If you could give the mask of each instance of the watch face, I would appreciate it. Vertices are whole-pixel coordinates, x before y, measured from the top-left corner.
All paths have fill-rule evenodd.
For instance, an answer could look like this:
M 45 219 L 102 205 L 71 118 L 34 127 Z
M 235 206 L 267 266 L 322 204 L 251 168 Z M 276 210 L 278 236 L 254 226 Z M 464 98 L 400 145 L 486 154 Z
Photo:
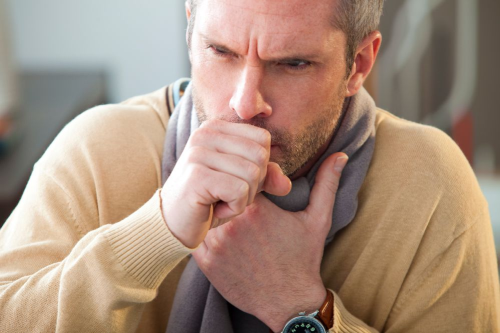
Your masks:
M 301 316 L 293 319 L 287 323 L 282 333 L 327 333 L 323 326 L 319 321 L 314 318 L 309 317 L 305 316 Z

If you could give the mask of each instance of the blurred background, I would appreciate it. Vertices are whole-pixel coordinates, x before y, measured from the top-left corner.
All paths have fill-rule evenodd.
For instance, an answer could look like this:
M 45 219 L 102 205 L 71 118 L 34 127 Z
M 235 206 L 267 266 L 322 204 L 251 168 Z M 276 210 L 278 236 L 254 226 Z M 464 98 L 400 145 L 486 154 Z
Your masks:
M 34 164 L 64 125 L 80 113 L 94 105 L 119 102 L 133 96 L 154 91 L 181 77 L 189 76 L 190 67 L 185 44 L 184 0 L 149 0 L 146 5 L 140 1 L 10 0 L 0 0 L 0 226 L 18 202 Z M 500 255 L 500 93 L 497 81 L 500 76 L 500 42 L 500 0 L 387 0 L 380 28 L 384 38 L 378 62 L 366 85 L 379 106 L 401 117 L 441 128 L 457 142 L 473 167 L 489 204 L 497 248 Z

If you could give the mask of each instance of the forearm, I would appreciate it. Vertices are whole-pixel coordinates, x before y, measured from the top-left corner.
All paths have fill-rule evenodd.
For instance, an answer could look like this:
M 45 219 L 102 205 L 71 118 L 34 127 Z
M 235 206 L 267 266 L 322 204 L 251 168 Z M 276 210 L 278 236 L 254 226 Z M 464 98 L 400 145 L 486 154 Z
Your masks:
M 0 288 L 0 332 L 8 332 L 61 331 L 104 332 L 118 331 L 123 332 L 133 332 L 139 322 L 143 305 L 155 298 L 159 285 L 174 266 L 190 252 L 171 235 L 162 218 L 159 206 L 159 192 L 154 197 L 136 212 L 124 220 L 113 225 L 104 226 L 89 233 L 79 241 L 64 260 L 56 262 L 28 275 L 20 273 L 18 279 L 2 282 Z M 9 260 L 13 257 L 4 250 L 0 257 L 4 272 L 8 272 Z M 20 259 L 29 261 L 29 257 Z

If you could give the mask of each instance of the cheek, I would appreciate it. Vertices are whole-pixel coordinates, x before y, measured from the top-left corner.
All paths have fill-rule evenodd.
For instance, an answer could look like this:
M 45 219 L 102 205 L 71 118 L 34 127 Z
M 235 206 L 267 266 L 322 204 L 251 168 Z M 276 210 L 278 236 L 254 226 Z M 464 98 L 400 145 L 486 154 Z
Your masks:
M 273 73 L 267 76 L 264 81 L 265 90 L 265 94 L 273 108 L 273 116 L 283 122 L 287 127 L 291 133 L 296 132 L 311 123 L 318 117 L 318 113 L 324 111 L 337 98 L 339 84 L 342 80 L 341 73 L 330 66 L 327 68 L 323 67 L 314 72 L 309 75 L 300 76 L 286 75 L 277 73 Z
M 229 102 L 231 98 L 233 89 L 233 85 L 227 71 L 223 70 L 220 65 L 208 60 L 202 58 L 204 57 L 193 56 L 192 65 L 192 78 L 193 84 L 196 88 L 196 93 L 198 98 L 202 103 L 205 112 L 209 118 L 219 118 L 229 112 Z
M 274 86 L 268 96 L 271 101 L 273 109 L 272 120 L 273 124 L 293 135 L 295 135 L 303 129 L 305 125 L 309 123 L 314 115 L 314 112 L 317 108 L 317 99 L 312 91 L 309 90 L 307 85 L 301 86 L 296 83 L 291 85 Z

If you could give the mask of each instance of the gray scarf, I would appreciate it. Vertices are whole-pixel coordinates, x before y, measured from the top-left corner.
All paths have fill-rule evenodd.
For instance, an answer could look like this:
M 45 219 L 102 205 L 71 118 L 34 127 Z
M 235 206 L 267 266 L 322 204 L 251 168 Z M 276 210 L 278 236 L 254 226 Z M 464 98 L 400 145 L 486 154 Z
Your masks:
M 338 231 L 346 226 L 354 219 L 358 204 L 357 195 L 366 175 L 373 154 L 375 139 L 375 102 L 365 90 L 361 89 L 356 95 L 345 100 L 341 118 L 329 147 L 305 177 L 292 181 L 292 190 L 286 197 L 279 197 L 266 194 L 267 198 L 281 208 L 290 211 L 301 211 L 307 207 L 311 188 L 314 184 L 315 176 L 321 163 L 329 156 L 337 152 L 343 152 L 349 156 L 349 162 L 343 171 L 334 206 L 331 229 L 326 239 L 325 246 L 331 242 Z M 184 271 L 179 282 L 168 324 L 167 333 L 176 333 L 180 332 L 193 333 L 197 332 L 212 333 L 269 332 L 268 328 L 255 317 L 239 310 L 226 301 L 211 284 L 198 267 L 195 260 L 191 258 Z M 191 84 L 186 89 L 182 98 L 176 106 L 169 122 L 165 139 L 162 166 L 162 179 L 163 185 L 170 175 L 192 132 L 198 128 L 199 123 L 191 96 Z

